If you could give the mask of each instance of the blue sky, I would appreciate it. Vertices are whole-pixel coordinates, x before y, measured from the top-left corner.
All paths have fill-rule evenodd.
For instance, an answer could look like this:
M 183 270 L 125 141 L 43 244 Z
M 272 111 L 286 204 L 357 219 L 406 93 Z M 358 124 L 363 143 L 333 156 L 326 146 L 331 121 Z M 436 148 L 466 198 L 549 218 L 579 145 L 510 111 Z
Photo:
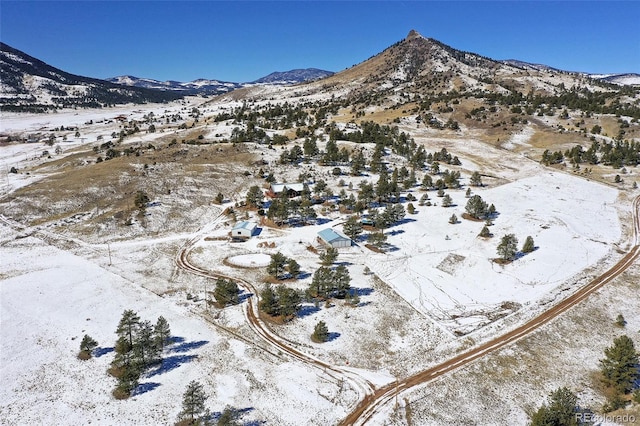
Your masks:
M 39 59 L 71 73 L 100 78 L 105 78 L 127 74 L 161 80 L 191 81 L 199 77 L 239 82 L 251 81 L 276 71 L 311 67 L 339 71 L 367 59 L 400 40 L 412 29 L 458 49 L 473 52 L 495 59 L 515 59 L 544 64 L 567 70 L 600 73 L 640 72 L 640 1 L 587 1 L 498 1 L 445 2 L 429 1 L 353 1 L 226 2 L 218 1 L 45 1 L 37 2 L 0 0 L 0 40 Z

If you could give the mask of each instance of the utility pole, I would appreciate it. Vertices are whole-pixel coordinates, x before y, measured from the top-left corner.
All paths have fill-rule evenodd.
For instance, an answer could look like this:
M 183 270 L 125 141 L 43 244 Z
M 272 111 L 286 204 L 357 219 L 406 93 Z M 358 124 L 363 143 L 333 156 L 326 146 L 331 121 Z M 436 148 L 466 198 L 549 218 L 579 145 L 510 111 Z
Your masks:
M 108 248 L 109 262 L 109 266 L 113 265 L 112 264 L 112 260 L 111 255 L 110 245 L 108 241 L 107 243 Z

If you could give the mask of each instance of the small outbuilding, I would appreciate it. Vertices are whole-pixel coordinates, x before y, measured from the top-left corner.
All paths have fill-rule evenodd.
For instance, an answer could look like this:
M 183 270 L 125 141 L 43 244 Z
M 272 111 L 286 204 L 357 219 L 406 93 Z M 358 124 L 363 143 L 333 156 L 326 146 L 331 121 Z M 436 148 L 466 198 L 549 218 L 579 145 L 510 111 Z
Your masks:
M 301 195 L 307 185 L 308 184 L 302 183 L 272 183 L 268 191 L 267 190 L 267 195 L 272 198 L 279 197 L 283 192 L 287 193 L 290 198 L 296 197 Z
M 232 229 L 231 234 L 232 238 L 237 239 L 247 239 L 251 238 L 254 234 L 257 228 L 257 223 L 248 221 L 243 221 L 236 223 Z
M 318 237 L 320 241 L 330 247 L 337 248 L 350 247 L 352 243 L 351 239 L 345 236 L 338 233 L 332 228 L 328 228 L 318 232 Z

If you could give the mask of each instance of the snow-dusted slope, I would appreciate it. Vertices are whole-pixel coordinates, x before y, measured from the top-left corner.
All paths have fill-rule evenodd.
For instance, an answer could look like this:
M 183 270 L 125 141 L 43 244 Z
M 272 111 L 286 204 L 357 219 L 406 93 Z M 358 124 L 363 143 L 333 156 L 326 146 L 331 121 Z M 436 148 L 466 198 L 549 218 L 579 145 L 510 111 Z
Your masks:
M 132 76 L 121 76 L 107 79 L 111 82 L 123 85 L 178 92 L 188 94 L 202 94 L 213 95 L 225 93 L 243 87 L 259 84 L 283 85 L 292 84 L 319 79 L 334 74 L 333 72 L 312 68 L 306 69 L 295 69 L 290 71 L 280 72 L 275 72 L 252 82 L 240 83 L 206 79 L 199 79 L 189 82 L 182 82 L 170 80 L 166 81 L 162 81 L 151 79 Z
M 108 105 L 130 103 L 161 102 L 177 99 L 180 95 L 153 90 L 123 86 L 102 80 L 75 75 L 62 71 L 5 44 L 0 42 L 0 106 L 6 110 L 34 110 L 39 111 L 59 107 L 98 107 Z
M 107 79 L 108 81 L 122 85 L 152 89 L 167 91 L 172 91 L 187 94 L 219 94 L 227 92 L 243 86 L 239 83 L 205 79 L 198 79 L 191 82 L 182 82 L 170 80 L 166 81 L 161 81 L 145 78 L 140 78 L 133 76 L 120 76 Z

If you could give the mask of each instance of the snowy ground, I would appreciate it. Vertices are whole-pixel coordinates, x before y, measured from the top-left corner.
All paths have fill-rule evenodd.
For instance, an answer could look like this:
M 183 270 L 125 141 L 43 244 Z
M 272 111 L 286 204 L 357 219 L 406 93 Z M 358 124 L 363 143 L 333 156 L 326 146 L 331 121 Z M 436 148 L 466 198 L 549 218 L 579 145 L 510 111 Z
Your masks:
M 220 333 L 187 308 L 145 290 L 138 285 L 82 258 L 48 245 L 33 237 L 15 239 L 18 234 L 1 226 L 3 261 L 0 271 L 2 298 L 0 314 L 2 321 L 0 372 L 4 384 L 0 391 L 0 423 L 4 425 L 25 424 L 67 424 L 71 419 L 74 424 L 172 424 L 181 408 L 180 401 L 187 382 L 199 379 L 210 396 L 208 407 L 214 412 L 220 412 L 227 404 L 243 411 L 242 421 L 246 424 L 330 424 L 346 413 L 331 401 L 341 391 L 330 382 L 300 365 L 266 353 L 247 343 Z M 144 319 L 154 322 L 160 314 L 166 318 L 177 341 L 165 351 L 163 366 L 142 377 L 140 390 L 128 401 L 115 401 L 111 395 L 116 381 L 105 373 L 113 357 L 114 332 L 124 309 L 133 309 Z M 83 334 L 89 334 L 99 342 L 98 355 L 89 361 L 81 361 L 76 357 Z M 354 400 L 347 388 L 338 398 L 342 401 Z
M 508 301 L 520 305 L 533 303 L 587 266 L 593 264 L 606 255 L 620 238 L 621 232 L 615 207 L 617 191 L 567 175 L 550 172 L 494 188 L 475 190 L 486 202 L 495 204 L 500 214 L 490 229 L 495 237 L 488 239 L 477 238 L 484 223 L 461 219 L 467 199 L 461 191 L 456 191 L 452 197 L 457 206 L 448 208 L 436 206 L 419 208 L 418 214 L 407 216 L 406 223 L 393 227 L 389 241 L 399 249 L 383 256 L 371 256 L 367 262 L 371 269 L 392 285 L 395 290 L 418 310 L 437 319 L 449 328 L 462 333 L 491 322 L 491 316 L 506 311 L 502 305 Z M 522 245 L 526 236 L 532 236 L 538 249 L 503 267 L 490 261 L 497 256 L 496 248 L 502 235 L 514 233 Z M 452 226 L 447 220 L 454 212 L 461 222 Z M 594 228 L 591 221 L 595 214 L 599 217 L 598 226 Z
M 244 243 L 230 243 L 224 239 L 234 222 L 229 218 L 218 219 L 218 213 L 238 200 L 198 210 L 199 220 L 187 221 L 179 231 L 162 230 L 165 217 L 158 212 L 183 196 L 177 190 L 163 196 L 161 205 L 147 209 L 149 225 L 159 230 L 155 236 L 135 233 L 112 236 L 111 243 L 73 240 L 71 231 L 62 232 L 72 242 L 56 240 L 61 227 L 49 223 L 31 237 L 0 223 L 0 375 L 5 386 L 0 387 L 0 424 L 172 424 L 180 410 L 181 395 L 190 379 L 202 381 L 209 396 L 208 408 L 219 413 L 227 404 L 241 410 L 243 424 L 316 425 L 336 424 L 360 396 L 346 383 L 341 384 L 269 347 L 247 326 L 241 305 L 221 310 L 206 307 L 203 301 L 212 281 L 177 270 L 174 261 L 180 247 L 192 238 L 198 239 L 190 257 L 197 266 L 249 280 L 260 287 L 264 281 L 269 255 L 279 251 L 297 260 L 303 269 L 301 278 L 284 284 L 304 291 L 319 265 L 318 255 L 308 248 L 322 249 L 316 240 L 317 232 L 330 226 L 342 231 L 343 216 L 329 207 L 322 207 L 318 225 L 280 229 L 262 227 L 259 235 Z M 617 244 L 625 240 L 629 202 L 616 189 L 548 169 L 512 151 L 526 147 L 533 132 L 526 129 L 495 149 L 468 139 L 451 140 L 433 137 L 430 130 L 406 127 L 429 152 L 445 147 L 462 159 L 462 181 L 465 186 L 471 171 L 480 169 L 488 186 L 471 190 L 498 208 L 491 239 L 477 238 L 483 223 L 464 220 L 465 190 L 446 190 L 456 205 L 444 209 L 434 191 L 428 193 L 435 206 L 416 206 L 418 212 L 387 230 L 389 248 L 383 255 L 366 249 L 364 238 L 349 249 L 341 249 L 338 262 L 346 264 L 362 302 L 355 309 L 340 301 L 318 306 L 305 302 L 300 317 L 284 325 L 271 325 L 273 331 L 305 353 L 354 372 L 378 385 L 412 374 L 513 326 L 585 281 L 585 270 L 596 271 L 619 256 Z M 465 419 L 472 424 L 515 424 L 526 422 L 525 404 L 540 404 L 538 396 L 527 396 L 516 380 L 499 383 L 492 398 L 473 396 L 492 384 L 490 374 L 482 385 L 466 389 L 453 379 L 462 376 L 466 382 L 494 367 L 492 359 L 483 370 L 457 373 L 411 395 L 418 424 L 450 424 L 456 418 L 445 400 L 456 397 L 473 414 L 496 406 L 502 418 L 492 421 L 489 414 Z M 144 377 L 139 392 L 128 401 L 117 401 L 110 395 L 116 381 L 105 373 L 113 357 L 114 331 L 124 309 L 135 309 L 143 319 L 167 318 L 178 341 L 164 353 L 166 364 Z M 197 104 L 192 100 L 186 103 L 40 115 L 7 114 L 2 117 L 0 132 L 44 132 L 59 126 L 80 126 L 82 136 L 60 144 L 65 154 L 118 130 L 118 125 L 107 121 L 120 114 L 139 119 L 148 114 L 183 113 Z M 13 166 L 25 169 L 42 163 L 42 143 L 0 145 L 0 172 Z M 501 236 L 513 232 L 522 244 L 527 235 L 533 237 L 538 249 L 503 267 L 492 262 Z M 327 180 L 336 194 L 340 189 L 328 166 L 273 167 L 279 148 L 263 153 L 281 181 L 292 181 L 305 169 Z M 43 174 L 18 173 L 0 179 L 1 197 L 47 176 Z M 100 342 L 99 356 L 84 362 L 76 358 L 80 340 L 86 332 Z M 332 339 L 324 344 L 312 343 L 309 337 L 319 319 L 327 323 Z M 209 137 L 230 132 L 227 124 L 211 123 L 201 131 Z M 134 135 L 130 143 L 148 143 L 169 133 Z M 548 384 L 530 383 L 532 395 L 544 395 L 551 390 Z M 363 180 L 375 181 L 377 176 L 343 177 L 355 187 Z M 608 340 L 583 359 L 591 365 Z M 530 350 L 525 344 L 506 354 L 516 358 Z M 233 105 L 212 103 L 200 108 L 210 112 Z M 624 316 L 637 325 L 637 311 L 628 308 Z M 452 225 L 447 221 L 454 212 L 461 222 Z M 374 423 L 395 422 L 392 414 Z M 586 401 L 599 401 L 590 393 Z M 389 162 L 401 161 L 389 155 Z

